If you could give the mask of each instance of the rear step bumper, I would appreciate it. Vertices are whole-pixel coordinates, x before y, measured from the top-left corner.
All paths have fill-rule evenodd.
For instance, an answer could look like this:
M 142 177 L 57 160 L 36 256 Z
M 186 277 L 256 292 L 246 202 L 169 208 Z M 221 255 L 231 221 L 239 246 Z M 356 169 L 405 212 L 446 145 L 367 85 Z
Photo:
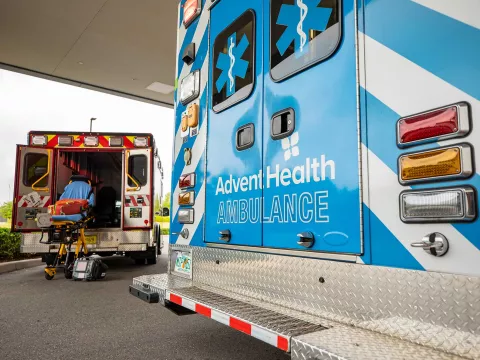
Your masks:
M 261 340 L 286 352 L 291 352 L 292 359 L 326 359 L 330 360 L 363 359 L 367 360 L 402 359 L 441 359 L 458 360 L 462 358 L 375 332 L 352 327 L 308 315 L 279 306 L 264 303 L 257 300 L 224 293 L 180 277 L 166 274 L 140 276 L 134 280 L 130 290 L 131 294 L 147 302 L 158 302 L 167 307 L 174 304 L 212 319 Z

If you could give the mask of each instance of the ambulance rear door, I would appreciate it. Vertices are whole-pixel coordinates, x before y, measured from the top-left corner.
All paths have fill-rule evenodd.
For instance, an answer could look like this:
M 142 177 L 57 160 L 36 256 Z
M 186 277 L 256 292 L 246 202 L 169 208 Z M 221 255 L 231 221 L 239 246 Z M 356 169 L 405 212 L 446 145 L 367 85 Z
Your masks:
M 356 32 L 354 0 L 264 0 L 265 16 L 268 20 L 265 37 L 264 87 L 265 105 L 263 137 L 264 141 L 263 163 L 264 179 L 264 209 L 263 242 L 265 247 L 349 254 L 362 254 L 359 176 L 359 141 L 358 132 L 355 36 Z
M 54 150 L 50 149 L 20 145 L 17 145 L 16 169 L 12 221 L 12 231 L 37 231 L 39 228 L 35 220 L 38 213 L 46 213 L 48 210 L 48 206 L 52 204 L 53 188 L 54 154 Z

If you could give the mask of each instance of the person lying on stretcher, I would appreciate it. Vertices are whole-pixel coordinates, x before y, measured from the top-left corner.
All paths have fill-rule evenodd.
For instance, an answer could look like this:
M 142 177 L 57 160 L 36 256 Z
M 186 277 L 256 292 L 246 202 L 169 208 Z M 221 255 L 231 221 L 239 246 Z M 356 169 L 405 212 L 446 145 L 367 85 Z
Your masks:
M 70 179 L 70 183 L 66 186 L 64 191 L 60 198 L 52 208 L 52 222 L 68 221 L 77 222 L 86 218 L 90 209 L 94 206 L 94 193 L 90 181 L 86 177 L 79 175 L 73 175 Z

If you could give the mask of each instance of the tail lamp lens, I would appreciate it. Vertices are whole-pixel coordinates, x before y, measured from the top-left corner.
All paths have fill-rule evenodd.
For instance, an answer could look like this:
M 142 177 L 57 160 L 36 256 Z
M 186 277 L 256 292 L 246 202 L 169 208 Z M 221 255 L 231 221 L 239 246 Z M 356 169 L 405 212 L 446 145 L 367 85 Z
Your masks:
M 400 195 L 401 209 L 401 217 L 404 222 L 430 222 L 473 221 L 476 216 L 476 208 L 475 193 L 473 188 L 467 187 L 462 188 L 442 189 L 419 191 L 411 191 L 405 192 Z
M 33 135 L 31 138 L 31 144 L 37 146 L 43 146 L 47 144 L 47 136 L 41 135 Z
M 59 136 L 58 139 L 58 145 L 61 146 L 72 146 L 73 142 L 73 138 L 70 136 Z
M 181 82 L 180 89 L 180 100 L 183 105 L 185 105 L 197 97 L 198 97 L 199 93 L 200 76 L 200 72 L 201 71 L 197 70 L 193 72 L 184 77 Z
M 444 139 L 463 136 L 469 132 L 470 128 L 469 113 L 468 104 L 464 103 L 459 104 L 403 118 L 398 121 L 397 142 L 400 147 L 412 146 L 416 144 L 436 141 Z
M 192 224 L 194 221 L 194 209 L 180 209 L 178 212 L 178 220 L 180 224 Z
M 201 1 L 199 0 L 187 0 L 184 5 L 184 9 L 183 10 L 184 14 L 183 21 L 185 26 L 187 27 L 199 14 L 201 10 Z
M 189 191 L 187 192 L 183 192 L 179 194 L 179 196 L 178 201 L 179 205 L 194 205 L 195 195 L 194 191 Z
M 147 147 L 148 145 L 148 138 L 146 137 L 135 137 L 134 142 L 134 146 L 137 147 Z
M 84 139 L 84 145 L 87 146 L 93 147 L 98 146 L 98 143 L 99 141 L 97 136 L 86 136 Z
M 179 182 L 179 188 L 182 189 L 190 188 L 195 186 L 195 182 L 196 178 L 195 173 L 191 173 L 189 174 L 185 174 L 180 177 Z
M 400 183 L 405 184 L 413 182 L 421 182 L 439 178 L 468 178 L 472 173 L 472 165 L 471 148 L 467 145 L 458 146 L 404 155 L 399 158 L 399 177 Z
M 123 145 L 123 137 L 110 137 L 109 142 L 109 146 L 114 147 L 122 147 Z

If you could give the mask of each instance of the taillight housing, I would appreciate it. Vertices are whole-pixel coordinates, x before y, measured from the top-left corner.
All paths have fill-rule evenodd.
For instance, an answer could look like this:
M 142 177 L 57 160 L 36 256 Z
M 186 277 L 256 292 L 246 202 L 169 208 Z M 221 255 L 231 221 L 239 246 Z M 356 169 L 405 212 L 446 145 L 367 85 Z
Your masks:
M 178 212 L 178 222 L 181 224 L 193 224 L 194 220 L 194 210 L 193 208 L 189 208 L 187 209 L 180 209 Z
M 43 135 L 35 135 L 31 136 L 31 145 L 36 146 L 43 146 L 47 145 L 47 136 Z
M 178 200 L 179 205 L 194 205 L 195 199 L 195 192 L 193 191 L 188 191 L 186 192 L 179 193 Z
M 195 186 L 195 183 L 196 177 L 195 173 L 191 173 L 189 174 L 180 175 L 182 176 L 179 179 L 179 188 L 182 189 L 190 188 Z
M 400 194 L 401 220 L 407 223 L 444 222 L 466 222 L 473 221 L 476 217 L 476 198 L 474 189 L 468 186 L 467 187 L 449 188 L 426 190 L 422 190 L 406 191 Z
M 134 146 L 137 147 L 147 147 L 148 145 L 148 138 L 146 137 L 135 137 L 134 142 Z
M 99 140 L 97 136 L 85 136 L 84 139 L 84 145 L 88 147 L 94 147 L 98 146 L 99 142 Z
M 183 22 L 186 28 L 187 27 L 195 20 L 195 18 L 200 14 L 201 10 L 201 0 L 186 0 L 183 7 Z
M 470 129 L 470 111 L 468 103 L 460 103 L 436 109 L 426 112 L 402 118 L 397 122 L 397 145 L 402 148 L 424 143 L 433 142 L 450 138 L 462 137 L 469 133 Z
M 72 146 L 73 142 L 73 137 L 71 136 L 59 136 L 58 139 L 58 145 L 61 146 Z
M 112 147 L 122 147 L 123 145 L 123 137 L 110 137 L 109 142 L 109 146 Z
M 463 178 L 467 178 L 471 176 L 473 172 L 472 148 L 467 144 L 458 145 L 430 150 L 421 152 L 407 154 L 400 156 L 398 161 L 399 173 L 399 180 L 402 185 L 413 183 L 440 180 L 446 180 Z

